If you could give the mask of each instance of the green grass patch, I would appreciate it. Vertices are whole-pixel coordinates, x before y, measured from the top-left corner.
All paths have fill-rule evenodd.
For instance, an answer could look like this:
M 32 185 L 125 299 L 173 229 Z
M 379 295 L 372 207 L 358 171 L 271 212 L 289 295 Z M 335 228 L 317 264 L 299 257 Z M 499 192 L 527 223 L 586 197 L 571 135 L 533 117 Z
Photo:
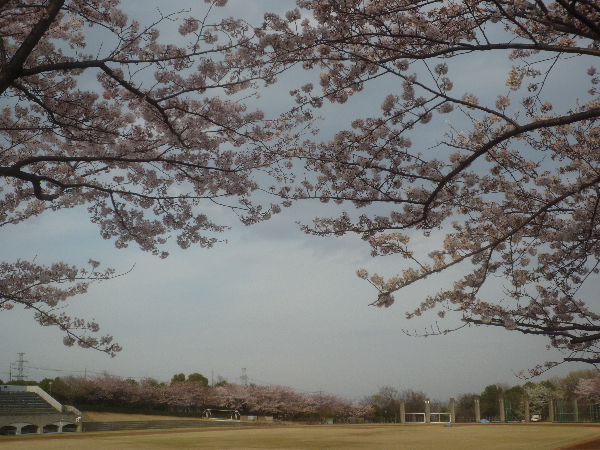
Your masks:
M 154 416 L 178 418 L 196 418 L 194 419 L 204 418 L 203 412 L 189 413 L 172 411 L 145 409 L 123 407 L 105 406 L 89 406 L 91 405 L 79 406 L 74 406 L 84 413 L 89 412 L 97 412 L 108 413 L 137 415 Z
M 100 412 L 84 411 L 82 414 L 84 423 L 91 422 L 110 422 L 133 421 L 146 421 L 169 420 L 200 420 L 200 417 L 185 417 L 165 415 L 148 415 L 140 413 L 141 414 L 129 414 L 106 412 Z

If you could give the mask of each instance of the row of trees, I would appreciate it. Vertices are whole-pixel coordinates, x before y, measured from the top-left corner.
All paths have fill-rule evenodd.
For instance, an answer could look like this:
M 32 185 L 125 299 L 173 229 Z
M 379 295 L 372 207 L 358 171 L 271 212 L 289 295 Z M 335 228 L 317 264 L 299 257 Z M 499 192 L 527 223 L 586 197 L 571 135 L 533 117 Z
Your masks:
M 331 395 L 320 393 L 299 393 L 288 387 L 276 385 L 272 386 L 244 385 L 229 383 L 221 378 L 211 386 L 208 379 L 198 372 L 186 376 L 182 373 L 174 375 L 169 383 L 162 382 L 149 378 L 138 381 L 105 374 L 91 378 L 79 376 L 72 376 L 36 381 L 13 381 L 8 384 L 38 385 L 63 403 L 87 407 L 121 408 L 143 410 L 190 412 L 202 412 L 206 409 L 234 409 L 250 415 L 272 415 L 282 419 L 314 418 L 323 421 L 327 418 L 347 419 L 362 418 L 379 422 L 400 422 L 400 400 L 404 400 L 406 413 L 425 413 L 426 392 L 409 389 L 399 390 L 390 386 L 382 386 L 375 394 L 364 397 L 360 402 L 354 402 Z M 457 421 L 473 421 L 475 417 L 475 399 L 479 400 L 481 417 L 496 421 L 499 416 L 499 399 L 504 398 L 517 420 L 524 418 L 524 398 L 528 398 L 531 413 L 547 418 L 549 399 L 569 399 L 580 398 L 600 403 L 600 373 L 595 370 L 582 370 L 572 372 L 561 378 L 557 377 L 536 383 L 529 381 L 523 384 L 510 387 L 502 383 L 488 385 L 482 393 L 464 393 L 456 398 L 455 411 Z M 449 412 L 448 400 L 430 399 L 430 412 Z
M 509 405 L 516 419 L 520 420 L 524 418 L 524 398 L 528 397 L 530 408 L 530 414 L 536 414 L 548 418 L 548 407 L 549 399 L 564 399 L 583 398 L 600 402 L 600 373 L 596 370 L 581 370 L 572 372 L 562 378 L 557 377 L 536 383 L 529 381 L 523 384 L 510 387 L 506 384 L 500 383 L 488 385 L 482 393 L 465 393 L 457 396 L 455 407 L 456 420 L 469 422 L 475 420 L 475 399 L 479 400 L 481 417 L 491 420 L 498 420 L 500 414 L 499 407 L 499 399 L 505 399 L 505 404 Z M 376 394 L 364 398 L 362 402 L 372 404 L 375 411 L 375 420 L 382 422 L 400 422 L 400 399 L 405 400 L 405 412 L 418 413 L 425 413 L 425 401 L 428 397 L 426 393 L 409 389 L 400 391 L 392 386 L 382 386 Z M 430 412 L 449 412 L 448 399 L 442 400 L 430 399 Z
M 33 382 L 62 402 L 78 406 L 85 410 L 86 406 L 98 406 L 119 408 L 202 413 L 206 409 L 234 409 L 243 414 L 276 416 L 281 419 L 310 418 L 322 421 L 329 417 L 343 420 L 353 418 L 372 418 L 374 412 L 371 404 L 354 402 L 334 396 L 322 393 L 299 393 L 288 387 L 275 385 L 274 386 L 242 385 L 222 381 L 210 387 L 207 378 L 197 373 L 189 375 L 187 379 L 181 374 L 176 374 L 170 383 L 161 383 L 152 379 L 145 379 L 140 382 L 106 374 L 91 378 L 79 376 L 70 376 L 53 379 L 45 379 L 39 383 Z
M 536 383 L 529 381 L 523 384 L 510 387 L 505 384 L 498 384 L 488 385 L 481 394 L 465 394 L 458 397 L 457 402 L 457 417 L 474 417 L 474 398 L 479 398 L 482 418 L 495 419 L 499 417 L 499 400 L 503 397 L 514 415 L 513 419 L 520 420 L 524 418 L 524 398 L 529 400 L 530 414 L 536 414 L 544 418 L 549 417 L 549 399 L 562 399 L 571 400 L 577 398 L 596 401 L 600 400 L 600 373 L 596 370 L 578 370 L 570 373 L 566 376 L 561 378 L 556 377 Z
M 418 413 L 425 412 L 425 400 L 428 396 L 423 392 L 409 389 L 400 391 L 394 387 L 388 386 L 382 386 L 377 393 L 364 398 L 363 402 L 373 405 L 375 412 L 375 420 L 379 422 L 394 422 L 396 423 L 400 421 L 400 411 L 399 402 L 401 399 L 405 401 L 405 411 Z M 442 412 L 444 405 L 438 401 L 433 401 L 431 412 Z
M 360 270 L 357 274 L 377 288 L 375 305 L 389 307 L 398 291 L 446 271 L 457 278 L 418 305 L 406 305 L 409 318 L 434 309 L 440 317 L 449 312 L 461 321 L 439 329 L 440 334 L 467 324 L 494 326 L 548 337 L 551 345 L 564 351 L 563 361 L 600 362 L 600 315 L 586 306 L 584 284 L 597 276 L 600 257 L 600 160 L 597 154 L 600 111 L 596 57 L 600 57 L 600 9 L 594 0 L 480 0 L 431 2 L 427 0 L 298 0 L 285 15 L 267 14 L 263 23 L 253 25 L 234 18 L 211 22 L 204 13 L 197 18 L 164 14 L 146 26 L 118 10 L 118 0 L 0 0 L 0 97 L 0 227 L 19 224 L 46 211 L 84 206 L 104 238 L 114 240 L 117 247 L 136 246 L 165 258 L 164 243 L 173 238 L 183 249 L 193 245 L 211 246 L 224 226 L 208 216 L 211 204 L 230 209 L 247 225 L 267 218 L 295 201 L 320 200 L 347 204 L 342 216 L 335 210 L 304 230 L 322 236 L 357 233 L 371 246 L 373 255 L 397 254 L 406 260 L 391 279 Z M 63 300 L 86 291 L 89 282 L 114 277 L 91 259 L 88 270 L 61 262 L 48 264 L 19 260 L 0 263 L 0 311 L 21 305 L 34 311 L 39 324 L 59 326 L 66 334 L 64 344 L 93 347 L 113 355 L 121 349 L 110 336 L 98 337 L 99 324 L 70 316 L 57 308 Z M 302 133 L 325 101 L 340 105 L 360 97 L 371 106 L 380 105 L 380 112 L 352 119 L 332 138 Z M 277 81 L 290 68 L 296 71 L 290 83 L 292 101 L 282 114 L 251 109 L 252 95 Z M 486 54 L 501 77 L 477 77 L 477 84 L 466 78 Z M 163 43 L 159 35 L 178 19 L 177 36 Z M 381 95 L 362 94 L 383 79 L 387 91 Z M 437 249 L 414 236 L 438 234 Z M 481 294 L 494 279 L 502 279 L 502 286 Z M 432 141 L 413 146 L 412 138 L 434 136 Z M 214 0 L 209 7 L 226 5 L 226 0 Z M 89 41 L 103 43 L 87 52 Z

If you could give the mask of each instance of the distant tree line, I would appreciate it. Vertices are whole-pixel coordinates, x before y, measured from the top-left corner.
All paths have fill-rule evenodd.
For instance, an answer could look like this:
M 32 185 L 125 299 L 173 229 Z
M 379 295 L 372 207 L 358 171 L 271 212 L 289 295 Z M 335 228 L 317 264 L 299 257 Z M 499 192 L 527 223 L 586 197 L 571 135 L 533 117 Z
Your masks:
M 524 420 L 524 399 L 529 398 L 530 415 L 539 415 L 543 421 L 549 417 L 549 400 L 565 399 L 590 398 L 582 389 L 587 380 L 600 380 L 600 373 L 594 369 L 585 369 L 587 370 L 573 371 L 563 378 L 557 377 L 536 383 L 529 381 L 523 384 L 510 387 L 505 384 L 499 383 L 487 386 L 481 394 L 465 394 L 458 397 L 457 402 L 457 421 L 462 418 L 466 421 L 474 417 L 474 399 L 478 397 L 480 401 L 481 417 L 490 420 L 498 420 L 500 413 L 500 405 L 499 400 L 503 398 L 512 415 L 512 420 Z
M 543 381 L 537 383 L 529 381 L 521 385 L 512 386 L 502 383 L 490 384 L 480 393 L 466 393 L 456 396 L 455 413 L 457 422 L 471 422 L 475 420 L 475 400 L 479 399 L 481 417 L 493 421 L 499 420 L 500 414 L 500 399 L 504 399 L 505 404 L 510 409 L 511 419 L 519 421 L 525 418 L 524 403 L 525 397 L 529 399 L 530 415 L 540 415 L 544 421 L 549 415 L 549 399 L 585 399 L 600 403 L 600 372 L 594 369 L 589 369 L 571 372 L 563 378 L 555 377 L 549 380 Z M 404 400 L 406 413 L 425 413 L 425 400 L 429 397 L 425 392 L 408 389 L 402 391 L 390 386 L 382 386 L 377 393 L 364 398 L 363 403 L 372 403 L 374 410 L 374 421 L 396 423 L 400 422 L 400 401 Z M 448 398 L 444 400 L 430 399 L 430 412 L 449 412 Z
M 330 419 L 345 420 L 359 418 L 376 422 L 400 423 L 400 400 L 404 401 L 406 413 L 425 413 L 425 401 L 429 396 L 424 392 L 410 389 L 400 390 L 390 386 L 382 386 L 375 394 L 364 397 L 360 402 L 354 402 L 332 395 L 321 393 L 300 393 L 289 387 L 276 385 L 266 386 L 229 383 L 220 376 L 211 386 L 207 377 L 199 373 L 173 375 L 170 382 L 160 382 L 152 378 L 146 378 L 140 381 L 114 376 L 106 373 L 95 377 L 67 376 L 53 379 L 47 378 L 39 382 L 26 380 L 12 381 L 5 384 L 20 385 L 37 385 L 63 403 L 77 406 L 84 410 L 93 409 L 190 413 L 202 413 L 207 409 L 233 409 L 247 415 L 271 415 L 283 420 L 293 420 L 312 419 L 322 421 Z M 531 381 L 511 387 L 503 383 L 490 384 L 480 393 L 466 393 L 456 396 L 455 413 L 457 422 L 470 422 L 475 420 L 475 400 L 479 399 L 481 417 L 492 421 L 500 419 L 500 398 L 510 408 L 513 420 L 522 420 L 524 416 L 524 399 L 529 398 L 530 415 L 539 415 L 544 421 L 549 416 L 549 399 L 586 399 L 600 404 L 600 372 L 592 369 L 571 372 L 563 378 L 556 377 L 536 383 Z M 449 412 L 448 400 L 430 399 L 430 412 Z
M 207 409 L 229 409 L 238 410 L 241 414 L 274 416 L 283 420 L 303 419 L 324 421 L 330 419 L 344 420 L 357 418 L 370 419 L 374 418 L 374 409 L 371 404 L 354 402 L 332 395 L 321 393 L 299 393 L 289 387 L 275 385 L 267 386 L 234 384 L 221 379 L 211 387 L 207 378 L 197 372 L 186 377 L 183 373 L 174 375 L 170 383 L 159 382 L 155 379 L 149 378 L 138 381 L 105 374 L 93 377 L 69 376 L 26 383 L 38 385 L 62 403 L 74 405 L 83 410 L 100 407 L 110 409 L 144 410 L 191 413 L 201 413 Z M 13 382 L 10 384 L 24 384 L 24 382 Z

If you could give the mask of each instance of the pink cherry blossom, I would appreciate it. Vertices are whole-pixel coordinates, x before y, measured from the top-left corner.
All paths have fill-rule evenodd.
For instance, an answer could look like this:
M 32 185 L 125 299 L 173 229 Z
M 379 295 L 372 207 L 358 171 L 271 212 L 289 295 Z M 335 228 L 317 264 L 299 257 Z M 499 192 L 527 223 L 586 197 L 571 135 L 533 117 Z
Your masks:
M 293 129 L 299 116 L 290 115 L 268 121 L 263 112 L 251 109 L 239 99 L 244 90 L 251 99 L 258 86 L 271 84 L 276 74 L 287 65 L 272 62 L 262 47 L 252 40 L 253 30 L 241 20 L 227 19 L 215 24 L 176 14 L 160 16 L 152 26 L 141 25 L 118 9 L 119 0 L 0 1 L 0 60 L 0 94 L 4 100 L 0 115 L 0 180 L 0 226 L 15 225 L 44 212 L 84 206 L 104 239 L 113 240 L 118 249 L 134 244 L 162 258 L 168 255 L 161 246 L 171 238 L 183 249 L 193 245 L 211 247 L 225 228 L 205 213 L 214 203 L 233 211 L 246 225 L 264 220 L 281 210 L 279 204 L 254 204 L 249 197 L 259 186 L 252 175 L 256 172 L 276 174 L 279 170 L 272 164 L 279 159 L 271 149 L 280 140 L 293 140 Z M 86 281 L 111 278 L 111 272 L 89 274 L 61 263 L 46 267 L 22 261 L 3 264 L 0 273 L 0 310 L 19 304 L 37 311 L 36 319 L 43 325 L 56 325 L 67 333 L 64 344 L 98 348 L 113 354 L 120 348 L 107 338 L 93 338 L 86 334 L 75 334 L 77 329 L 95 333 L 99 326 L 55 313 L 56 302 L 85 291 Z M 161 40 L 160 31 L 179 22 L 179 32 L 189 40 L 180 45 Z M 108 44 L 86 54 L 87 41 L 90 37 Z M 210 6 L 225 6 L 226 0 L 214 0 Z M 73 288 L 58 287 L 58 283 L 73 282 Z
M 423 296 L 419 306 L 406 306 L 408 319 L 436 310 L 436 317 L 455 318 L 463 322 L 435 325 L 430 333 L 442 334 L 471 324 L 501 327 L 526 334 L 548 336 L 550 345 L 564 351 L 564 361 L 600 362 L 600 318 L 591 298 L 584 298 L 581 287 L 597 280 L 599 260 L 600 170 L 598 155 L 600 104 L 595 67 L 588 60 L 600 56 L 599 10 L 595 4 L 584 2 L 509 0 L 504 2 L 482 1 L 377 1 L 307 0 L 297 2 L 302 18 L 312 14 L 314 20 L 291 25 L 279 16 L 267 16 L 262 41 L 282 60 L 310 61 L 304 68 L 321 70 L 317 80 L 302 79 L 320 85 L 322 99 L 341 104 L 370 84 L 387 80 L 388 91 L 380 98 L 382 114 L 352 119 L 347 128 L 328 141 L 308 140 L 290 152 L 290 158 L 304 161 L 304 170 L 315 177 L 281 193 L 291 200 L 319 199 L 347 205 L 341 216 L 321 217 L 303 227 L 306 232 L 321 236 L 357 233 L 371 246 L 373 256 L 396 255 L 402 258 L 395 276 L 386 277 L 360 270 L 356 274 L 377 289 L 375 305 L 385 307 L 400 303 L 403 288 L 421 284 L 443 272 L 455 278 L 437 293 Z M 482 80 L 457 93 L 457 81 L 487 55 L 486 61 L 498 60 L 504 81 Z M 569 102 L 547 84 L 555 74 L 575 74 L 589 77 L 589 86 Z M 439 133 L 431 148 L 413 146 L 411 137 Z M 556 364 L 550 361 L 531 370 L 534 375 Z M 449 125 L 442 128 L 436 114 L 443 114 Z M 307 110 L 315 101 L 298 97 Z M 430 237 L 439 243 L 432 252 Z M 576 66 L 574 55 L 586 61 Z M 579 87 L 564 79 L 574 91 Z

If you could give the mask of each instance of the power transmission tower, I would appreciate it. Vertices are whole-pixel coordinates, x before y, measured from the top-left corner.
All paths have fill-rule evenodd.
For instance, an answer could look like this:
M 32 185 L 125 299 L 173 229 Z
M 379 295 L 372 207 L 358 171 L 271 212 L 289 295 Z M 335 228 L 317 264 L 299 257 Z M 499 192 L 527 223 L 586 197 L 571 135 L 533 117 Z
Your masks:
M 245 386 L 248 386 L 248 378 L 246 372 L 246 368 L 242 368 L 242 375 L 240 379 L 241 383 Z
M 11 380 L 12 378 L 12 373 L 13 365 L 16 371 L 16 374 L 14 378 L 19 381 L 23 381 L 28 376 L 25 374 L 25 370 L 24 363 L 25 363 L 29 362 L 23 359 L 24 353 L 18 353 L 20 359 L 16 362 L 11 364 Z

